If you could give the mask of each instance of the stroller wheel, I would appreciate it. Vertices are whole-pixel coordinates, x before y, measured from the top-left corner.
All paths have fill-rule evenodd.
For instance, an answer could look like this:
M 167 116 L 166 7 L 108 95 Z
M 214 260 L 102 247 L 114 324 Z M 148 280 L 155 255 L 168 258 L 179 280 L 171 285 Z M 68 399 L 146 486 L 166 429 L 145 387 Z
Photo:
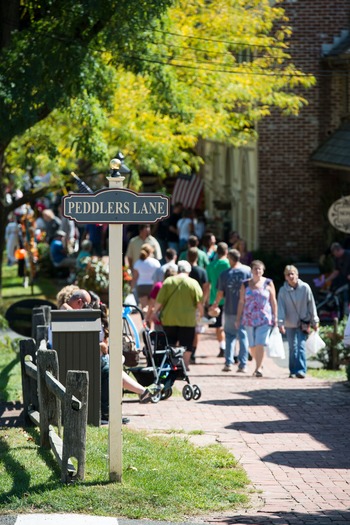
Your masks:
M 151 402 L 154 403 L 158 403 L 162 398 L 162 392 L 160 391 L 156 393 L 152 396 L 151 397 Z
M 173 392 L 171 386 L 170 388 L 163 390 L 161 394 L 161 400 L 165 400 L 171 397 Z
M 193 398 L 193 394 L 194 394 L 192 386 L 189 384 L 188 384 L 183 387 L 182 394 L 185 400 L 189 401 Z
M 195 400 L 199 400 L 201 396 L 201 390 L 199 386 L 197 385 L 193 385 L 193 399 Z

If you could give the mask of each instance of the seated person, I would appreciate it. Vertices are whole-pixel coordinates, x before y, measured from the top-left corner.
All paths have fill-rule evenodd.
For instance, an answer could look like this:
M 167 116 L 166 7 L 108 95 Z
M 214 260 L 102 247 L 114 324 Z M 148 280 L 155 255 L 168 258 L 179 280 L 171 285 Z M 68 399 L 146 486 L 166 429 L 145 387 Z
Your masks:
M 75 291 L 79 290 L 79 286 L 72 284 L 64 287 L 60 290 L 56 296 L 56 298 L 57 308 L 60 309 L 65 302 L 66 304 Z
M 91 257 L 92 253 L 92 243 L 90 240 L 86 239 L 84 240 L 83 240 L 81 244 L 81 248 L 77 255 L 76 264 L 77 271 L 85 269 L 88 263 L 89 257 Z
M 99 296 L 92 291 L 88 291 L 92 299 L 90 306 L 95 309 L 100 309 L 101 313 L 102 330 L 100 346 L 101 364 L 101 406 L 102 420 L 108 421 L 109 417 L 109 353 L 108 349 L 109 345 L 109 326 L 107 306 L 101 302 Z M 147 403 L 151 401 L 151 397 L 160 389 L 157 385 L 152 385 L 145 387 L 132 378 L 124 371 L 122 371 L 122 375 L 123 389 L 130 391 L 139 395 L 140 403 Z
M 77 286 L 77 289 L 74 289 L 72 293 L 67 297 L 65 302 L 62 303 L 59 309 L 62 310 L 74 310 L 86 308 L 90 308 L 91 302 L 91 296 L 86 290 L 80 289 Z
M 102 330 L 100 346 L 101 368 L 101 412 L 103 421 L 108 421 L 109 417 L 109 367 L 108 340 L 109 334 L 107 308 L 105 304 L 101 302 L 99 296 L 93 292 L 82 289 L 69 289 L 69 287 L 64 287 L 58 295 L 63 302 L 59 308 L 63 310 L 77 310 L 85 308 L 91 308 L 100 309 L 101 313 Z M 148 403 L 159 388 L 155 386 L 144 387 L 134 380 L 123 371 L 122 374 L 123 388 L 135 393 L 139 395 L 140 403 Z M 127 418 L 123 418 L 123 423 L 127 422 Z
M 72 257 L 68 256 L 67 251 L 64 245 L 63 241 L 67 234 L 61 230 L 58 230 L 55 234 L 53 239 L 50 245 L 50 256 L 53 264 L 55 268 L 65 268 L 69 269 L 70 275 L 70 279 L 73 283 L 75 277 L 76 259 Z

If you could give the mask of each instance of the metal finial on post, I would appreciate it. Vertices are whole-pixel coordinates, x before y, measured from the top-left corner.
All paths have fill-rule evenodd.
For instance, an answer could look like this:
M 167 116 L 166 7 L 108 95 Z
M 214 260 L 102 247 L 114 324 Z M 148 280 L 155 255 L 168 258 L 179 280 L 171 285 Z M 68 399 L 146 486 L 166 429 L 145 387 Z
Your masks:
M 118 177 L 120 176 L 119 169 L 121 165 L 121 160 L 120 160 L 117 158 L 113 158 L 110 162 L 110 167 L 111 171 L 110 176 L 113 177 Z

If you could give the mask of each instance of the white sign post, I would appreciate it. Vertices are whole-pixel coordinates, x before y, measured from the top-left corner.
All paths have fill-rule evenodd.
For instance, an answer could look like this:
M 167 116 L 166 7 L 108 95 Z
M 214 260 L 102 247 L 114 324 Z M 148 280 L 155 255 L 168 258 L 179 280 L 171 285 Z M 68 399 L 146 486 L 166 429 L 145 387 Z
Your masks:
M 122 285 L 123 265 L 122 236 L 123 228 L 122 224 L 110 224 L 109 229 L 109 344 L 110 373 L 109 378 L 109 475 L 110 481 L 117 481 L 121 482 L 122 478 L 122 369 L 122 302 L 123 292 Z M 110 188 L 122 188 L 124 177 L 120 176 L 118 177 L 107 177 Z
M 122 481 L 122 374 L 123 370 L 122 359 L 123 352 L 122 345 L 123 322 L 122 318 L 123 276 L 123 254 L 122 250 L 123 224 L 128 223 L 134 224 L 149 223 L 154 223 L 169 216 L 169 198 L 161 194 L 139 194 L 123 188 L 124 177 L 118 171 L 121 163 L 119 159 L 112 159 L 110 165 L 113 176 L 107 177 L 109 188 L 92 194 L 70 194 L 63 197 L 63 215 L 79 223 L 102 223 L 109 224 L 109 357 L 110 361 L 109 382 L 109 476 L 111 481 Z

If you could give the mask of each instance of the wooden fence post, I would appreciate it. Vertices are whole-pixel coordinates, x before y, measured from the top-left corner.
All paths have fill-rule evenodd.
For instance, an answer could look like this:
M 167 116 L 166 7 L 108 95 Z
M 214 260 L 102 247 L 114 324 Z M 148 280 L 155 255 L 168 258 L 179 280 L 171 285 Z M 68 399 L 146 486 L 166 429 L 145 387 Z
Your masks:
M 42 310 L 44 315 L 45 321 L 44 325 L 49 325 L 51 320 L 51 306 L 47 305 L 43 305 L 40 307 Z
M 41 340 L 45 338 L 46 341 L 48 338 L 48 328 L 50 324 L 51 316 L 51 307 L 47 305 L 43 305 L 39 307 L 33 308 L 32 317 L 32 337 L 37 341 L 38 347 Z M 46 327 L 46 332 L 45 330 L 43 327 Z
M 36 338 L 37 348 L 39 348 L 42 340 L 48 341 L 48 332 L 49 326 L 47 325 L 38 325 L 36 328 Z
M 36 361 L 36 350 L 37 350 L 35 341 L 32 339 L 20 340 L 20 357 L 21 365 L 22 387 L 23 402 L 25 421 L 28 425 L 33 424 L 28 414 L 31 409 L 39 410 L 39 404 L 37 386 L 37 381 L 33 380 L 26 372 L 25 367 L 25 357 L 30 356 L 31 360 L 35 365 Z
M 50 448 L 49 433 L 49 426 L 50 424 L 58 426 L 60 429 L 61 421 L 61 408 L 59 399 L 57 398 L 55 394 L 51 393 L 47 386 L 45 376 L 47 370 L 56 378 L 58 378 L 58 358 L 55 350 L 41 350 L 39 349 L 37 353 L 38 388 L 38 394 L 40 402 L 40 443 L 42 447 Z
M 43 310 L 39 307 L 35 307 L 37 308 L 33 308 L 32 315 L 32 331 L 31 335 L 33 339 L 37 340 L 37 335 L 36 330 L 37 332 L 37 326 L 46 324 L 45 316 Z
M 73 457 L 77 459 L 78 463 L 76 478 L 84 479 L 85 471 L 86 445 L 86 437 L 88 406 L 88 395 L 89 379 L 88 372 L 84 371 L 68 371 L 66 381 L 66 393 L 63 410 L 64 420 L 63 446 L 62 459 L 61 481 L 66 483 L 71 481 L 68 471 L 68 460 Z M 72 396 L 79 396 L 81 403 L 81 407 L 79 411 L 75 410 L 72 401 Z

